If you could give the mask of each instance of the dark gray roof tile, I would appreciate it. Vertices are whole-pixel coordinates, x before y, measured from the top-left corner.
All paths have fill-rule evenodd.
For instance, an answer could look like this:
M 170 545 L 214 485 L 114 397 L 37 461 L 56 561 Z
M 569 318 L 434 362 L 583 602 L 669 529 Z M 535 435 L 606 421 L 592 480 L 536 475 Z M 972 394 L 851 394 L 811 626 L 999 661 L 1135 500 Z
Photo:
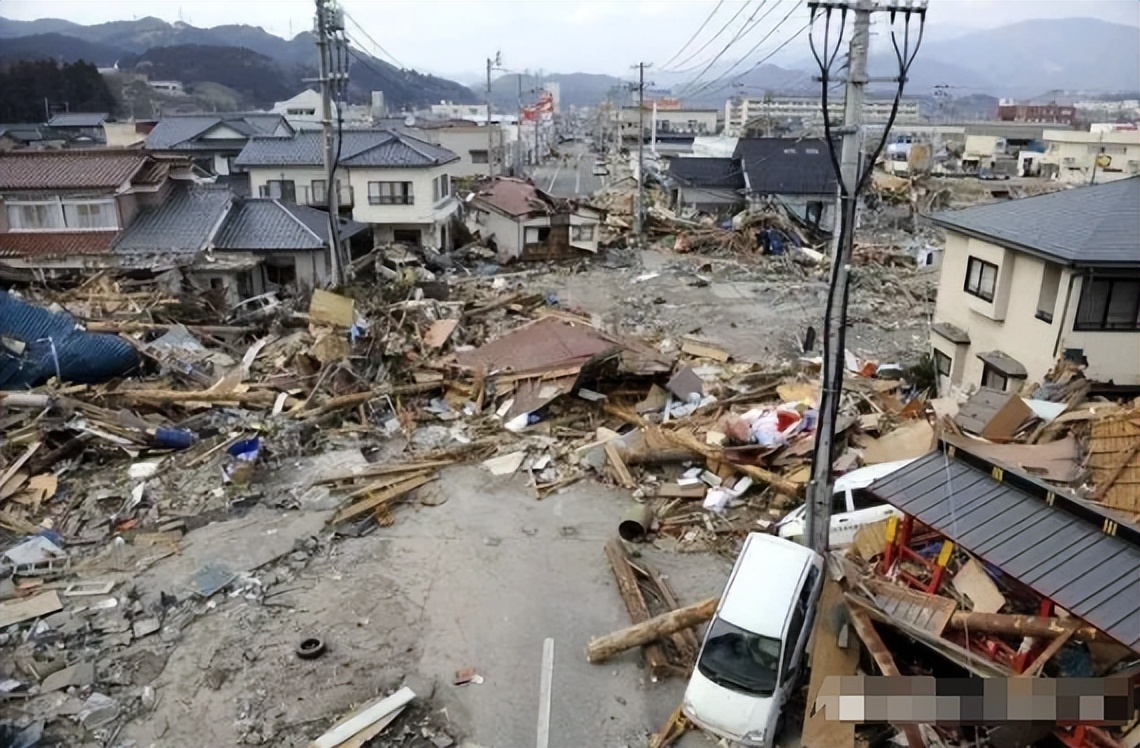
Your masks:
M 319 249 L 328 245 L 328 214 L 314 209 L 273 199 L 247 199 L 234 206 L 214 241 L 216 249 L 230 251 L 280 251 Z M 368 228 L 367 224 L 341 218 L 341 238 L 346 238 Z
M 233 197 L 230 191 L 222 187 L 196 185 L 175 188 L 161 205 L 142 211 L 122 234 L 113 249 L 116 254 L 149 254 L 156 253 L 193 255 L 204 248 L 215 228 L 228 209 Z
M 743 174 L 738 160 L 731 158 L 680 157 L 671 159 L 669 167 L 669 176 L 684 186 L 732 189 L 743 189 L 745 185 Z
M 831 195 L 837 192 L 837 183 L 826 141 L 821 139 L 759 138 L 743 138 L 738 141 L 733 157 L 739 160 L 748 180 L 748 188 L 751 193 L 773 195 L 790 194 Z
M 1049 194 L 934 214 L 931 218 L 939 226 L 1067 264 L 1140 267 L 1140 176 L 1102 184 L 1075 188 Z
M 458 156 L 449 150 L 412 137 L 406 133 L 387 130 L 348 130 L 343 133 L 340 162 L 342 166 L 395 168 L 435 166 L 458 160 Z M 315 166 L 323 164 L 323 144 L 321 132 L 298 132 L 293 137 L 253 137 L 234 162 L 240 166 Z

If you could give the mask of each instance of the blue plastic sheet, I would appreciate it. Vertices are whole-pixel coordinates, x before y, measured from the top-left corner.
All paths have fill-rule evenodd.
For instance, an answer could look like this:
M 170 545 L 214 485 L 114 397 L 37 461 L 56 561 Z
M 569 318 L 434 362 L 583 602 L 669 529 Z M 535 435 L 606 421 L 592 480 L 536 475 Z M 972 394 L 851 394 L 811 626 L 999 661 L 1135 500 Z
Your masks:
M 139 366 L 140 360 L 136 350 L 126 341 L 114 335 L 89 333 L 79 327 L 75 319 L 64 312 L 52 312 L 14 297 L 0 290 L 0 337 L 7 340 L 0 340 L 0 389 L 10 389 L 34 387 L 54 377 L 66 382 L 86 384 L 103 382 L 130 372 Z

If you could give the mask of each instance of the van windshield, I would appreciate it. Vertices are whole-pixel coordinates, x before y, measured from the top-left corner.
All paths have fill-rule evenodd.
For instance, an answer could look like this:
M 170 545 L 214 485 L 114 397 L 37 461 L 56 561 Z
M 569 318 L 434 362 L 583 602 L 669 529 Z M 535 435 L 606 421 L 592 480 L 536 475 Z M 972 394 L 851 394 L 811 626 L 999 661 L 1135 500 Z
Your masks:
M 760 696 L 770 696 L 774 693 L 777 683 L 781 642 L 776 639 L 751 633 L 717 617 L 713 622 L 698 663 L 698 668 L 702 675 L 721 686 L 746 694 Z

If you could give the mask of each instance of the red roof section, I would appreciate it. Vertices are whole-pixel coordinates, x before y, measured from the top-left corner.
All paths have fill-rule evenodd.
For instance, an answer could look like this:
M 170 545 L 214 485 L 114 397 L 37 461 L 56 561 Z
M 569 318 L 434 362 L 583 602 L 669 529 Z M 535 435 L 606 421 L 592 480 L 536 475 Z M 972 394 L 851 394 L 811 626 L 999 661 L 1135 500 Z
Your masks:
M 137 150 L 103 149 L 78 149 L 57 151 L 16 151 L 0 154 L 0 191 L 25 190 L 116 188 L 136 174 L 148 160 L 147 155 Z
M 0 233 L 0 257 L 33 257 L 42 258 L 83 254 L 99 254 L 110 253 L 114 241 L 119 234 L 118 230 L 108 231 L 66 232 L 32 232 Z
M 525 180 L 512 177 L 500 177 L 479 189 L 474 198 L 511 216 L 520 216 L 535 212 L 547 212 L 550 208 L 549 203 L 541 197 L 541 194 L 533 184 Z

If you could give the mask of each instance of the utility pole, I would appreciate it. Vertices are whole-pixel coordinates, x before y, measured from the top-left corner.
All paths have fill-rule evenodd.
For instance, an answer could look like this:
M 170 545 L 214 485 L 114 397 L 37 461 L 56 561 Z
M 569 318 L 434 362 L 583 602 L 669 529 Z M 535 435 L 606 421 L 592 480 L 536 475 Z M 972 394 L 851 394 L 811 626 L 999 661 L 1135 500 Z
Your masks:
M 921 20 L 925 19 L 925 3 L 916 4 L 911 0 L 893 0 L 879 5 L 873 0 L 816 0 L 810 3 L 813 21 L 818 8 L 835 9 L 853 13 L 853 32 L 849 43 L 841 155 L 839 161 L 838 225 L 826 315 L 823 375 L 817 432 L 810 479 L 807 489 L 807 510 L 805 520 L 805 535 L 810 548 L 825 554 L 829 546 L 832 484 L 831 469 L 834 434 L 842 388 L 845 358 L 843 326 L 846 322 L 848 276 L 853 252 L 860 184 L 864 171 L 864 94 L 868 80 L 867 65 L 871 20 L 873 12 L 889 12 L 893 21 L 895 14 L 901 11 L 908 25 L 911 12 L 918 13 Z M 909 63 L 899 71 L 899 97 Z M 821 83 L 825 92 L 829 81 L 825 74 Z M 884 143 L 889 134 L 889 129 L 883 134 Z M 825 108 L 823 114 L 826 119 L 829 115 Z
M 521 127 L 523 107 L 522 102 L 522 74 L 516 72 L 517 95 L 516 134 L 514 152 L 514 167 L 513 172 L 516 177 L 522 177 L 524 171 L 522 163 L 522 155 L 523 151 L 521 133 Z
M 492 94 L 491 77 L 492 69 L 501 65 L 501 53 L 497 52 L 495 58 L 487 58 L 486 63 L 486 95 L 488 150 L 487 154 L 488 162 L 488 173 L 490 177 L 495 177 L 494 144 L 491 118 L 492 112 Z
M 333 71 L 332 39 L 335 32 L 344 29 L 342 17 L 335 1 L 316 0 L 317 43 L 319 54 L 319 67 L 318 80 L 321 88 L 322 104 L 322 130 L 324 149 L 324 169 L 326 177 L 326 192 L 329 227 L 329 240 L 331 275 L 334 287 L 344 282 L 339 234 L 339 198 L 336 179 L 337 158 L 333 130 L 333 119 L 332 100 L 334 86 L 341 85 L 337 75 Z
M 644 75 L 646 67 L 651 67 L 651 63 L 641 62 L 634 66 L 638 71 L 638 129 L 637 133 L 638 141 L 638 188 L 636 206 L 636 212 L 634 218 L 634 232 L 639 240 L 643 237 L 644 227 L 645 202 L 644 143 L 644 100 L 645 80 Z

